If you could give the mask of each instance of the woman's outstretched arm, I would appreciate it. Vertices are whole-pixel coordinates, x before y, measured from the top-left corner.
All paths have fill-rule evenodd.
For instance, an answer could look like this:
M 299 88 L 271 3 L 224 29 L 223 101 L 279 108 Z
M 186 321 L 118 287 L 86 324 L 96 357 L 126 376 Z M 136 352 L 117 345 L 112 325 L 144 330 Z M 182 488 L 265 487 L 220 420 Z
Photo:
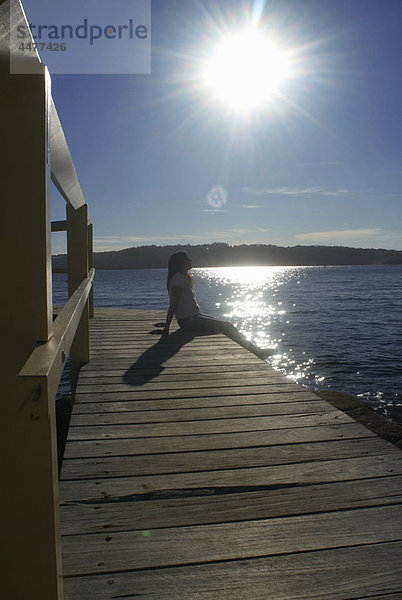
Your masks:
M 174 286 L 171 291 L 170 298 L 170 305 L 167 314 L 166 321 L 162 336 L 167 336 L 169 333 L 169 328 L 174 314 L 179 302 L 183 290 L 184 289 L 178 286 Z

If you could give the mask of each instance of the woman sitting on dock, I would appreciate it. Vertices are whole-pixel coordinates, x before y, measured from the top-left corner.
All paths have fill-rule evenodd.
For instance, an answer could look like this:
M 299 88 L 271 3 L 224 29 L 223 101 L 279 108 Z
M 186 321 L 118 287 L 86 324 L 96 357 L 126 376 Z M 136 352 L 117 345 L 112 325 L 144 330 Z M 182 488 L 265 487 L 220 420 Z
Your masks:
M 185 331 L 191 331 L 215 333 L 224 333 L 237 341 L 247 341 L 241 340 L 242 336 L 238 331 L 230 322 L 218 319 L 208 315 L 202 314 L 194 296 L 193 284 L 193 280 L 191 276 L 188 272 L 192 265 L 191 260 L 186 252 L 182 251 L 178 251 L 170 256 L 168 267 L 167 287 L 170 299 L 170 304 L 163 333 L 163 337 L 168 335 L 171 321 L 174 314 L 180 328 Z

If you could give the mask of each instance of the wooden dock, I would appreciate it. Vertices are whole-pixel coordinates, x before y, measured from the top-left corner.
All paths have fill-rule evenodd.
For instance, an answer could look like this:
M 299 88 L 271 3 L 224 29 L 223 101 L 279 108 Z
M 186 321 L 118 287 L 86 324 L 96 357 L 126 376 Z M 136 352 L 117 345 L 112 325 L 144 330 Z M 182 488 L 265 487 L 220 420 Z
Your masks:
M 65 600 L 147 599 L 170 600 L 402 600 L 402 466 L 400 451 L 310 392 L 285 378 L 256 356 L 221 334 L 191 338 L 177 331 L 165 343 L 149 333 L 165 313 L 114 309 L 98 309 L 91 324 L 91 361 L 81 371 L 61 476 L 61 507 Z

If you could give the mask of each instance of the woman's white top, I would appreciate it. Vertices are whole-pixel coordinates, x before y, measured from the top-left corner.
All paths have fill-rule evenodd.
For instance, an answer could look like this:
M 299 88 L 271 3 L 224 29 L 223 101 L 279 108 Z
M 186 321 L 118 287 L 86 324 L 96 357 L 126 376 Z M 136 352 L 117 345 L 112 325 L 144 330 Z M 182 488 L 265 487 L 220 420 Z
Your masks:
M 176 319 L 182 319 L 194 316 L 200 313 L 200 308 L 195 300 L 193 288 L 188 278 L 182 273 L 175 273 L 170 281 L 169 288 L 169 295 L 171 295 L 172 289 L 174 287 L 180 287 L 182 290 L 177 307 L 175 311 L 175 315 Z

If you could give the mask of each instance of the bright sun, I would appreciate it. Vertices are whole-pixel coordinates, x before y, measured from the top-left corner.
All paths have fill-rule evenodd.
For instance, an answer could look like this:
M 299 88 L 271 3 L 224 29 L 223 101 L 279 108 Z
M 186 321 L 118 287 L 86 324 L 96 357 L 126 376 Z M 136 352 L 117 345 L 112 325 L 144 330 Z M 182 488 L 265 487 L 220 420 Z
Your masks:
M 263 105 L 278 91 L 280 84 L 290 75 L 290 65 L 288 55 L 273 43 L 269 38 L 253 30 L 249 30 L 226 40 L 208 62 L 206 67 L 205 78 L 207 85 L 213 89 L 217 96 L 235 110 L 240 111 L 248 111 Z

